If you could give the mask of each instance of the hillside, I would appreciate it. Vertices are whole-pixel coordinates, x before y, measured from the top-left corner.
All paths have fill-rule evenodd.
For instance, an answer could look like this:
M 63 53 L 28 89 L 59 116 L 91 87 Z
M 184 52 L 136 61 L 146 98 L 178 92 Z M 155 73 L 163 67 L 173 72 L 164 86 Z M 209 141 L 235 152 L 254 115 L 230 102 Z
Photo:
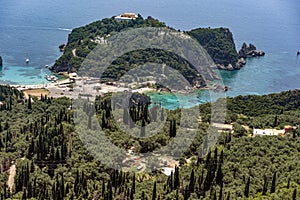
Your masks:
M 68 41 L 63 54 L 50 69 L 56 72 L 67 71 L 69 72 L 78 70 L 85 57 L 99 44 L 104 43 L 106 39 L 118 32 L 131 28 L 146 27 L 166 27 L 166 25 L 158 20 L 151 17 L 144 19 L 139 15 L 137 19 L 129 21 L 117 21 L 113 18 L 108 18 L 94 22 L 85 26 L 74 29 L 68 37 Z M 238 68 L 236 64 L 237 60 L 237 53 L 235 49 L 235 45 L 233 39 L 232 34 L 229 30 L 224 28 L 218 28 L 216 29 L 199 29 L 186 32 L 188 34 L 196 38 L 199 42 L 207 51 L 214 61 L 220 66 L 222 65 L 226 67 L 230 64 L 235 68 Z M 196 72 L 190 64 L 184 60 L 179 58 L 166 52 L 149 50 L 130 53 L 120 58 L 112 67 L 115 71 L 108 78 L 115 78 L 118 72 L 125 69 L 126 72 L 136 64 L 144 63 L 147 61 L 154 61 L 157 63 L 164 63 L 170 66 L 176 66 L 181 72 L 186 71 L 190 71 L 188 73 L 190 77 L 197 77 Z M 212 72 L 205 72 L 202 74 L 212 74 Z M 204 78 L 211 80 L 210 75 Z M 128 57 L 130 57 L 130 62 L 128 62 Z M 146 56 L 148 60 L 144 60 Z
M 191 146 L 179 160 L 179 165 L 171 175 L 167 176 L 160 172 L 156 159 L 147 164 L 157 170 L 152 172 L 131 173 L 110 169 L 94 157 L 83 145 L 75 128 L 73 119 L 74 113 L 70 110 L 71 100 L 66 98 L 53 99 L 43 96 L 39 99 L 25 100 L 21 92 L 6 86 L 0 86 L 0 156 L 0 166 L 3 171 L 0 175 L 0 199 L 175 199 L 230 199 L 278 199 L 295 200 L 300 196 L 300 169 L 299 157 L 300 145 L 299 119 L 300 113 L 299 104 L 300 94 L 299 90 L 261 96 L 243 96 L 227 99 L 228 111 L 226 123 L 233 123 L 234 133 L 224 131 L 210 153 L 202 159 L 197 159 L 197 153 L 205 137 L 208 126 L 211 104 L 204 104 L 199 106 L 201 118 L 197 135 Z M 92 106 L 95 106 L 99 123 L 103 128 L 107 137 L 117 146 L 127 150 L 134 146 L 134 151 L 138 153 L 150 152 L 167 144 L 175 136 L 180 120 L 180 110 L 166 111 L 167 115 L 166 122 L 160 132 L 149 138 L 137 138 L 124 132 L 119 129 L 120 121 L 113 116 L 109 94 L 104 97 L 98 97 L 94 105 L 89 102 L 84 102 L 82 114 L 91 115 Z M 149 102 L 147 97 L 141 95 L 132 97 L 136 100 L 141 99 L 140 103 L 132 104 L 128 114 L 132 117 L 133 121 L 138 124 L 148 123 L 150 113 L 145 110 Z M 297 129 L 292 129 L 284 136 L 250 137 L 251 127 L 267 128 L 272 127 L 281 129 L 286 125 L 293 125 Z M 4 172 L 10 167 L 11 161 L 15 161 L 16 167 L 16 173 L 14 185 L 11 192 L 7 187 L 8 174 Z M 87 120 L 82 124 L 90 128 L 85 128 L 87 134 L 92 133 L 96 125 L 96 121 Z M 123 115 L 123 122 L 131 124 L 128 120 L 128 115 Z M 151 110 L 151 115 L 161 117 L 158 113 Z M 245 130 L 242 126 L 250 126 L 249 131 Z M 80 129 L 84 127 L 75 126 Z

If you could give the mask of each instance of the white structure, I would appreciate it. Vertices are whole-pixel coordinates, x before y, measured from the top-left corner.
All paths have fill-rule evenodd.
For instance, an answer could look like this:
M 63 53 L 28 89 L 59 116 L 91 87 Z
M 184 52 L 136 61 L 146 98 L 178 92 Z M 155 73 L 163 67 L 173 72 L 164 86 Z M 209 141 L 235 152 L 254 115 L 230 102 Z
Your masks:
M 253 135 L 251 136 L 272 136 L 283 135 L 285 134 L 285 130 L 268 129 L 253 129 Z
M 115 16 L 115 20 L 119 21 L 126 20 L 135 20 L 138 16 L 134 13 L 125 13 L 117 16 Z
M 173 172 L 174 174 L 175 170 L 176 169 L 168 167 L 164 167 L 160 169 L 164 170 L 161 172 L 167 176 L 170 176 L 172 173 Z

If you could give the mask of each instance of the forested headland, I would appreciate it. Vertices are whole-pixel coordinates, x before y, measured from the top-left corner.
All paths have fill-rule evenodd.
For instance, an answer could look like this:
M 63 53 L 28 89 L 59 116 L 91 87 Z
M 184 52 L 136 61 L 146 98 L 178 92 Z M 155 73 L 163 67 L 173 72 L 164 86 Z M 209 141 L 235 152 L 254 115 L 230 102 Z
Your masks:
M 0 199 L 177 199 L 300 199 L 300 163 L 299 159 L 300 143 L 300 131 L 299 127 L 300 111 L 300 91 L 298 90 L 260 96 L 240 96 L 233 98 L 227 98 L 226 124 L 233 124 L 233 131 L 223 131 L 217 143 L 205 157 L 197 158 L 202 143 L 206 143 L 206 132 L 209 126 L 211 111 L 211 103 L 203 104 L 190 109 L 200 109 L 199 128 L 192 144 L 180 158 L 174 171 L 169 177 L 163 173 L 155 160 L 148 164 L 154 165 L 154 172 L 131 173 L 112 169 L 104 165 L 92 156 L 82 143 L 76 132 L 73 119 L 74 113 L 71 100 L 67 98 L 50 98 L 46 96 L 25 99 L 23 93 L 8 86 L 0 86 L 0 163 L 1 167 L 0 182 Z M 107 95 L 96 98 L 95 102 L 84 101 L 83 113 L 89 116 L 94 109 L 97 116 L 97 121 L 90 121 L 88 116 L 86 123 L 89 129 L 93 130 L 96 123 L 100 124 L 109 139 L 117 146 L 126 150 L 134 148 L 135 153 L 150 152 L 167 144 L 176 134 L 180 121 L 180 109 L 172 111 L 165 110 L 166 114 L 166 122 L 160 132 L 151 138 L 137 138 L 122 132 L 118 127 L 118 123 L 111 113 L 115 105 L 111 105 L 111 95 Z M 162 116 L 152 108 L 148 111 L 149 101 L 148 96 L 140 95 L 141 102 L 127 110 L 128 115 L 123 115 L 123 121 L 130 125 L 129 115 L 136 124 L 147 125 L 150 116 L 158 119 Z M 251 137 L 253 128 L 272 128 L 281 129 L 288 125 L 292 127 L 282 136 L 271 136 Z M 8 175 L 7 171 L 12 165 L 16 165 L 16 173 L 13 188 L 7 188 Z
M 55 64 L 50 69 L 55 72 L 70 72 L 77 71 L 88 54 L 99 44 L 104 44 L 107 39 L 116 33 L 134 28 L 151 27 L 166 27 L 174 30 L 173 28 L 169 27 L 164 23 L 151 17 L 150 16 L 144 19 L 140 14 L 137 19 L 126 21 L 118 21 L 113 18 L 106 18 L 78 28 L 73 29 L 68 38 L 68 41 L 64 49 L 64 52 L 62 56 L 56 60 Z M 236 50 L 233 38 L 233 35 L 228 28 L 200 28 L 189 31 L 179 31 L 191 36 L 192 37 L 201 44 L 208 53 L 216 65 L 226 67 L 230 65 L 233 70 L 242 67 L 237 64 L 238 60 L 238 54 Z M 146 62 L 163 63 L 169 66 L 174 67 L 179 70 L 182 74 L 186 73 L 192 77 L 197 77 L 197 73 L 191 64 L 175 55 L 163 50 L 153 49 L 148 49 L 144 50 L 139 50 L 132 52 L 120 57 L 112 63 L 112 70 L 108 73 L 111 75 L 105 74 L 103 78 L 107 78 L 113 81 L 122 70 L 128 71 L 138 65 L 143 64 Z

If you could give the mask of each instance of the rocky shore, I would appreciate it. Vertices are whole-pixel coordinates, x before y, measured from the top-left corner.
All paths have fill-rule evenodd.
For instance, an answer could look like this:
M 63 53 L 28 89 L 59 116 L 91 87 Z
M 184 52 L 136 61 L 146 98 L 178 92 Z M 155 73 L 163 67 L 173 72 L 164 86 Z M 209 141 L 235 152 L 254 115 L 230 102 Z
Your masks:
M 266 53 L 260 50 L 256 50 L 258 49 L 252 44 L 249 44 L 249 46 L 245 43 L 243 43 L 242 47 L 238 53 L 239 54 L 239 58 L 244 58 L 244 59 L 248 57 L 258 57 L 266 55 L 264 54 Z
M 249 44 L 249 46 L 245 43 L 243 43 L 242 48 L 239 50 L 238 55 L 238 59 L 236 63 L 234 64 L 222 65 L 224 64 L 218 64 L 217 63 L 216 68 L 223 70 L 227 70 L 231 71 L 233 70 L 237 70 L 241 68 L 245 65 L 246 65 L 246 58 L 253 57 L 258 57 L 266 55 L 264 54 L 266 53 L 260 50 L 256 50 L 258 49 L 252 44 Z

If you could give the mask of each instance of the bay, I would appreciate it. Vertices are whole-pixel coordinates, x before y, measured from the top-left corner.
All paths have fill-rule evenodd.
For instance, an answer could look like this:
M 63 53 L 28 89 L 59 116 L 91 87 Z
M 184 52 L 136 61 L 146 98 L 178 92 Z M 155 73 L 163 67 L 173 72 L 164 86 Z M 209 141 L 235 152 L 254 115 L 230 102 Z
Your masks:
M 242 2 L 227 0 L 191 0 L 187 1 L 173 0 L 116 0 L 110 1 L 96 0 L 82 1 L 76 0 L 54 1 L 46 0 L 41 1 L 35 0 L 0 0 L 0 54 L 4 60 L 4 65 L 0 72 L 0 83 L 29 84 L 45 83 L 44 74 L 51 73 L 43 66 L 52 64 L 61 54 L 58 49 L 58 45 L 67 42 L 68 35 L 72 29 L 103 18 L 126 12 L 140 13 L 143 17 L 152 16 L 164 22 L 168 25 L 177 29 L 188 30 L 199 27 L 228 27 L 233 32 L 237 50 L 245 42 L 254 44 L 260 49 L 266 52 L 266 57 L 248 59 L 247 64 L 242 70 L 230 72 L 226 71 L 220 71 L 225 85 L 227 85 L 232 89 L 225 94 L 231 96 L 250 94 L 264 94 L 300 88 L 300 57 L 295 56 L 300 47 L 300 2 L 296 0 L 267 0 L 261 1 L 255 0 Z M 199 98 L 191 100 L 187 98 L 186 105 L 200 104 L 204 100 Z M 169 99 L 168 95 L 160 95 L 160 99 Z M 30 63 L 26 66 L 25 59 L 30 58 Z

